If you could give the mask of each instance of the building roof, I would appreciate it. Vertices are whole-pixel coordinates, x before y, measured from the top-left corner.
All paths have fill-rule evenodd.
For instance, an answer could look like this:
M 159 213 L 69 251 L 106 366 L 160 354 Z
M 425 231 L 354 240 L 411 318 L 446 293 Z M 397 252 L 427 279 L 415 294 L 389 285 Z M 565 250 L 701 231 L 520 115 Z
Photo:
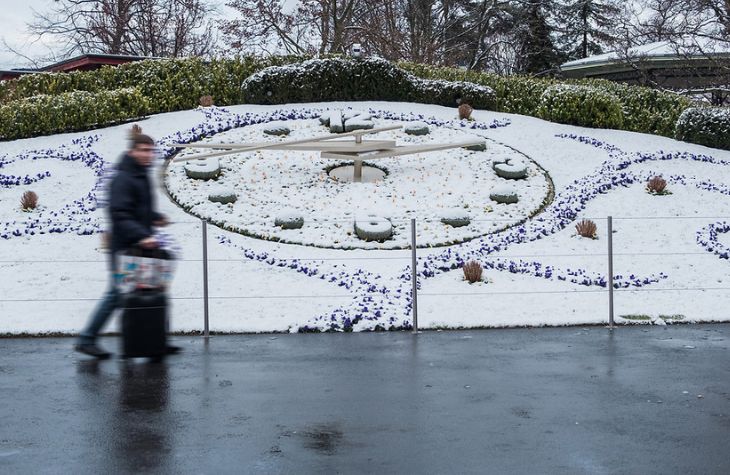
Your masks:
M 0 70 L 0 80 L 4 80 L 13 79 L 23 75 L 36 73 L 40 72 L 38 70 L 28 69 L 12 69 L 8 70 Z
M 616 51 L 567 62 L 560 66 L 561 71 L 570 71 L 585 70 L 623 64 L 626 56 L 644 61 L 669 63 L 677 61 L 683 61 L 695 59 L 699 60 L 713 58 L 730 58 L 730 45 L 707 41 L 701 45 L 689 44 L 687 46 L 677 45 L 668 41 L 662 41 L 631 48 L 625 56 Z
M 115 65 L 130 62 L 148 59 L 159 59 L 150 57 L 129 55 L 99 54 L 85 54 L 64 60 L 41 68 L 41 71 L 54 72 L 66 71 L 89 65 L 106 65 L 104 64 Z
M 36 69 L 23 68 L 6 70 L 0 70 L 0 80 L 4 80 L 13 79 L 26 74 L 54 72 L 63 72 L 77 70 L 84 70 L 93 69 L 105 65 L 110 65 L 114 66 L 126 63 L 131 62 L 149 59 L 159 59 L 161 58 L 127 55 L 101 54 L 85 54 L 67 59 Z

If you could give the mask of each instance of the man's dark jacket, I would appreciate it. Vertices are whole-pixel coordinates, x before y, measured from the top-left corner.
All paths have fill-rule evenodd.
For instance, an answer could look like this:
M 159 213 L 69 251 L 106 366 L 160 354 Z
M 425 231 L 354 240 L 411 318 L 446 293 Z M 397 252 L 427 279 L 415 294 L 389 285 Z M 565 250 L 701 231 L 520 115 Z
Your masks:
M 111 230 L 111 252 L 114 253 L 128 249 L 143 239 L 153 235 L 152 223 L 162 218 L 160 214 L 153 210 L 153 199 L 147 167 L 140 166 L 131 155 L 125 154 L 117 168 L 117 172 L 111 182 L 109 193 L 109 207 L 112 225 Z

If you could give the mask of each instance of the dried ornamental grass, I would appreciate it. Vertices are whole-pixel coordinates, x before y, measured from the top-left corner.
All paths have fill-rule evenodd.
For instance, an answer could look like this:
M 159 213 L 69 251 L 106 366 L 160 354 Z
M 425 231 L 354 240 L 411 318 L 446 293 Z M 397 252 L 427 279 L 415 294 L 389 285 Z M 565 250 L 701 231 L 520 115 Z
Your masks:
M 133 124 L 129 131 L 129 132 L 128 136 L 130 140 L 134 139 L 138 135 L 142 134 L 142 130 L 141 126 L 137 124 Z
M 597 225 L 591 220 L 584 219 L 576 224 L 576 230 L 578 234 L 583 237 L 594 239 L 597 237 Z
M 465 104 L 461 104 L 458 108 L 458 112 L 459 118 L 461 120 L 467 119 L 465 120 L 470 120 L 473 109 L 469 104 L 463 103 Z
M 481 281 L 483 269 L 481 264 L 476 261 L 470 261 L 463 266 L 464 277 L 470 284 L 476 282 Z
M 35 192 L 31 191 L 26 191 L 21 198 L 21 209 L 24 211 L 28 211 L 36 209 L 38 202 L 38 196 Z
M 213 104 L 213 97 L 210 95 L 204 95 L 199 98 L 199 105 L 202 107 L 211 107 Z
M 658 195 L 662 195 L 670 193 L 666 189 L 667 182 L 660 176 L 653 177 L 647 182 L 646 189 L 650 194 Z

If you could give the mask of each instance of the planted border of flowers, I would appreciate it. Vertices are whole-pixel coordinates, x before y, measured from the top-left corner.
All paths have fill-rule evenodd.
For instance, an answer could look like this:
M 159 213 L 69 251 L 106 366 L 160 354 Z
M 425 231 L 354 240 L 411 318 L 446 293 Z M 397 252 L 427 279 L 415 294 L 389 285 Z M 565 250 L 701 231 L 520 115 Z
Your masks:
M 723 259 L 730 259 L 730 248 L 719 241 L 719 235 L 730 233 L 730 223 L 723 221 L 710 224 L 696 233 L 696 240 L 699 245 L 707 251 L 716 255 Z
M 102 231 L 102 226 L 92 214 L 98 207 L 97 195 L 101 193 L 110 174 L 107 164 L 92 148 L 99 140 L 99 135 L 93 135 L 75 139 L 54 149 L 27 150 L 10 159 L 6 156 L 0 159 L 1 167 L 17 161 L 29 160 L 38 161 L 58 159 L 56 160 L 78 162 L 89 168 L 97 178 L 95 185 L 87 194 L 62 206 L 56 210 L 38 210 L 25 214 L 24 219 L 0 222 L 0 238 L 7 240 L 13 238 L 47 234 L 72 232 L 81 235 L 93 234 Z M 45 171 L 34 176 L 19 177 L 15 175 L 3 182 L 4 189 L 28 184 L 50 176 L 51 172 Z

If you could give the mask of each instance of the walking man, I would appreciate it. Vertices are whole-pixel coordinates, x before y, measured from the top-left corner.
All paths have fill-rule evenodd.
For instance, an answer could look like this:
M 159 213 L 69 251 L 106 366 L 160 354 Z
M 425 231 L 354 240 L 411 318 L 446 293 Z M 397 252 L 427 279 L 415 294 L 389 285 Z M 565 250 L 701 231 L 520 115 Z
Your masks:
M 167 224 L 167 218 L 154 210 L 152 190 L 148 173 L 155 156 L 155 145 L 152 137 L 140 133 L 131 135 L 130 149 L 123 155 L 109 189 L 109 210 L 111 221 L 111 235 L 109 241 L 110 263 L 111 267 L 109 288 L 95 308 L 86 327 L 80 334 L 74 350 L 101 359 L 107 359 L 112 355 L 95 344 L 97 335 L 113 313 L 121 304 L 121 298 L 114 275 L 117 264 L 117 254 L 136 245 L 147 249 L 156 248 L 158 244 L 153 236 L 152 226 L 163 226 Z M 170 346 L 167 353 L 176 353 L 180 348 Z

